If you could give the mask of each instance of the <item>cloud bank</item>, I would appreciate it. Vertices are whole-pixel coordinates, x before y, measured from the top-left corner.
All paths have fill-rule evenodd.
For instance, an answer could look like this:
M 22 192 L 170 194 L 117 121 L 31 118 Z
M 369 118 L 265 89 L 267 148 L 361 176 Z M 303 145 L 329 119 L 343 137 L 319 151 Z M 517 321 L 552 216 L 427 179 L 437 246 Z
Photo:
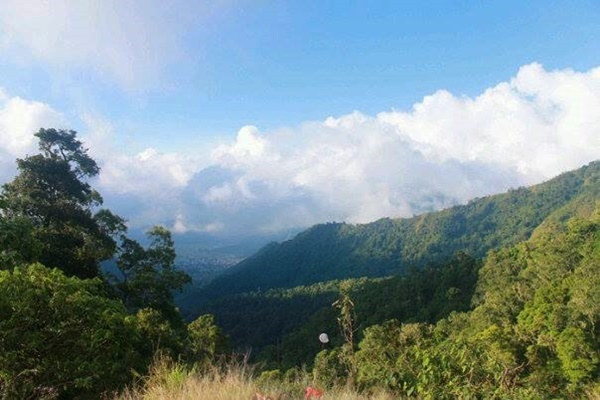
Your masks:
M 411 110 L 392 110 L 372 116 L 357 112 L 320 121 L 307 122 L 298 127 L 265 132 L 254 126 L 242 126 L 235 139 L 213 149 L 209 157 L 163 153 L 153 148 L 128 157 L 111 147 L 110 129 L 91 121 L 87 135 L 91 148 L 105 149 L 95 155 L 102 160 L 103 170 L 97 183 L 110 206 L 129 218 L 133 225 L 142 226 L 163 222 L 178 232 L 193 231 L 232 235 L 278 232 L 328 221 L 368 222 L 383 217 L 403 217 L 464 202 L 476 197 L 504 191 L 510 188 L 536 183 L 600 158 L 600 67 L 582 73 L 570 70 L 548 71 L 538 64 L 522 66 L 512 79 L 489 88 L 476 97 L 460 96 L 441 90 L 416 103 Z M 9 141 L 2 141 L 0 147 L 9 152 Z

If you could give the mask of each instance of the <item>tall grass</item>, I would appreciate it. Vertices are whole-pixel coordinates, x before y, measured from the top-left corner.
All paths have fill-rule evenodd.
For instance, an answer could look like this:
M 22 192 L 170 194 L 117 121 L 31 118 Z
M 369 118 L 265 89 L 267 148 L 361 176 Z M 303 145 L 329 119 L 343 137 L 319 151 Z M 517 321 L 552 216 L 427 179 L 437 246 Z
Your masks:
M 116 398 L 124 400 L 193 400 L 236 400 L 253 399 L 255 395 L 259 393 L 273 400 L 284 400 L 303 399 L 306 387 L 312 385 L 312 375 L 303 370 L 292 380 L 257 379 L 255 372 L 244 360 L 230 361 L 202 368 L 191 368 L 179 363 L 173 362 L 165 358 L 160 358 L 154 363 L 148 376 L 135 387 L 129 388 Z M 320 388 L 324 393 L 323 399 L 356 400 L 370 399 L 377 400 L 386 400 L 397 399 L 397 397 L 384 393 L 368 395 L 361 395 L 348 388 L 340 387 L 336 388 Z

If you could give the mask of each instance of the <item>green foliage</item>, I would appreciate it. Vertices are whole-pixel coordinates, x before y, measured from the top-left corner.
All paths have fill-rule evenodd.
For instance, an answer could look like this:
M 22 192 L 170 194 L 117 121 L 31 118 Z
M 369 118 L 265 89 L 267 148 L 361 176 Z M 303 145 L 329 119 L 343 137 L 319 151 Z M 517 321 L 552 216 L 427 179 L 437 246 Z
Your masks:
M 83 280 L 67 277 L 57 269 L 51 270 L 36 264 L 26 267 L 16 267 L 13 272 L 0 270 L 0 393 L 7 398 L 30 398 L 64 396 L 69 397 L 97 396 L 101 392 L 115 389 L 130 381 L 133 369 L 138 367 L 141 359 L 135 347 L 138 337 L 134 318 L 129 317 L 119 301 L 108 299 L 99 280 Z
M 355 341 L 355 336 L 356 330 L 355 325 L 356 319 L 354 303 L 351 298 L 350 293 L 352 287 L 350 281 L 344 281 L 340 283 L 338 299 L 331 305 L 339 310 L 339 314 L 337 320 L 341 335 L 345 343 L 340 348 L 338 357 L 346 369 L 347 383 L 348 387 L 353 387 L 356 379 Z
M 35 259 L 50 268 L 60 268 L 68 274 L 86 278 L 99 275 L 98 262 L 110 258 L 115 250 L 116 244 L 112 236 L 124 228 L 123 220 L 106 210 L 93 211 L 102 204 L 102 197 L 84 180 L 98 174 L 99 169 L 94 160 L 89 157 L 81 142 L 75 138 L 76 132 L 50 129 L 41 129 L 35 134 L 39 140 L 40 154 L 16 160 L 19 173 L 11 182 L 4 185 L 1 195 L 0 213 L 7 220 L 18 224 L 18 219 L 27 219 L 33 227 L 33 238 L 42 245 L 42 250 Z M 24 253 L 25 258 L 30 258 Z
M 227 339 L 220 328 L 215 324 L 214 315 L 206 314 L 199 317 L 187 326 L 187 335 L 186 344 L 187 358 L 194 363 L 202 365 L 207 365 L 215 361 L 217 356 L 224 353 L 227 348 Z
M 345 385 L 347 383 L 349 370 L 348 365 L 348 360 L 342 349 L 336 348 L 329 350 L 323 350 L 315 356 L 314 363 L 312 371 L 314 380 L 316 384 L 322 387 L 332 387 Z
M 95 161 L 87 155 L 87 149 L 83 149 L 83 143 L 76 139 L 76 132 L 71 130 L 40 129 L 35 135 L 39 140 L 39 147 L 45 157 L 49 159 L 64 161 L 73 165 L 73 172 L 79 177 L 85 176 L 89 177 L 97 175 L 100 170 Z
M 454 310 L 463 311 L 469 309 L 481 262 L 463 253 L 459 253 L 444 263 L 420 269 L 410 269 L 405 276 L 371 279 L 366 278 L 327 282 L 289 289 L 280 289 L 234 296 L 210 303 L 203 311 L 215 314 L 220 325 L 230 337 L 234 347 L 243 348 L 252 347 L 254 352 L 260 352 L 258 359 L 267 363 L 269 368 L 280 368 L 285 369 L 304 364 L 310 365 L 321 348 L 316 338 L 322 332 L 327 332 L 335 345 L 344 343 L 337 320 L 339 314 L 330 305 L 340 297 L 340 285 L 344 284 L 355 305 L 353 312 L 355 316 L 353 329 L 358 339 L 366 327 L 394 319 L 410 322 L 436 322 Z
M 381 325 L 377 325 L 367 328 L 363 339 L 360 343 L 360 349 L 357 353 L 358 377 L 359 386 L 366 388 L 384 387 L 393 391 L 402 392 L 410 396 L 417 388 L 421 377 L 429 371 L 431 364 L 431 358 L 423 353 L 421 348 L 426 346 L 432 334 L 432 327 L 426 324 L 411 324 L 401 325 L 397 320 L 390 320 Z
M 111 391 L 130 383 L 133 377 L 146 372 L 150 363 L 158 354 L 176 359 L 183 355 L 189 356 L 191 362 L 204 361 L 209 362 L 224 349 L 224 338 L 219 328 L 215 326 L 212 316 L 203 316 L 186 328 L 182 328 L 168 320 L 157 309 L 145 308 L 130 316 L 122 302 L 107 296 L 107 288 L 99 279 L 83 280 L 76 277 L 67 277 L 58 269 L 51 269 L 35 264 L 27 267 L 16 267 L 11 271 L 0 271 L 0 397 L 13 398 L 98 397 L 101 393 Z
M 595 212 L 586 218 L 575 218 L 566 223 L 554 225 L 527 242 L 491 254 L 481 270 L 474 310 L 461 314 L 453 313 L 446 319 L 439 321 L 434 328 L 425 325 L 403 324 L 393 321 L 367 328 L 357 354 L 358 382 L 365 391 L 373 390 L 383 384 L 400 395 L 433 398 L 474 397 L 489 398 L 550 398 L 579 397 L 592 390 L 600 372 L 598 332 L 597 328 L 600 317 L 597 306 L 598 268 L 600 264 L 600 202 Z M 595 296 L 591 300 L 582 298 L 582 294 Z
M 135 320 L 137 329 L 140 333 L 141 340 L 139 346 L 143 354 L 146 359 L 152 359 L 155 354 L 158 354 L 176 359 L 181 353 L 183 349 L 185 337 L 185 333 L 178 327 L 174 327 L 172 323 L 164 318 L 160 312 L 151 308 L 144 308 L 137 311 Z
M 85 181 L 99 174 L 99 168 L 72 131 L 42 129 L 34 135 L 39 139 L 40 154 L 17 160 L 19 173 L 13 181 L 4 185 L 0 194 L 0 396 L 10 398 L 98 397 L 102 392 L 117 388 L 130 381 L 134 373 L 145 372 L 155 353 L 167 354 L 175 358 L 183 354 L 185 344 L 195 344 L 194 351 L 201 352 L 197 328 L 195 340 L 188 338 L 186 326 L 174 305 L 172 292 L 191 280 L 188 275 L 174 269 L 175 252 L 170 232 L 163 227 L 155 227 L 149 232 L 150 244 L 147 249 L 125 236 L 125 221 L 108 210 L 99 208 L 103 198 Z M 119 249 L 117 265 L 121 270 L 123 279 L 113 279 L 114 287 L 99 279 L 99 263 L 114 256 Z M 116 238 L 120 238 L 121 247 L 117 247 Z M 115 294 L 122 296 L 123 302 L 115 298 Z
M 17 266 L 32 263 L 40 257 L 42 245 L 35 235 L 32 223 L 26 218 L 19 217 L 11 219 L 5 219 L 0 214 L 0 269 L 11 269 Z
M 164 317 L 177 324 L 181 318 L 173 303 L 173 291 L 182 289 L 185 284 L 191 281 L 190 276 L 174 267 L 175 254 L 174 245 L 170 232 L 163 227 L 156 226 L 147 233 L 151 244 L 146 249 L 136 241 L 123 236 L 121 242 L 117 256 L 116 264 L 121 276 L 110 276 L 111 280 L 126 306 L 131 310 L 137 310 L 148 307 L 160 311 Z
M 576 384 L 594 377 L 594 373 L 598 370 L 599 361 L 598 344 L 594 342 L 593 337 L 590 337 L 590 333 L 576 327 L 568 327 L 561 332 L 558 337 L 556 349 L 557 355 L 562 364 L 561 366 L 565 376 L 571 382 Z

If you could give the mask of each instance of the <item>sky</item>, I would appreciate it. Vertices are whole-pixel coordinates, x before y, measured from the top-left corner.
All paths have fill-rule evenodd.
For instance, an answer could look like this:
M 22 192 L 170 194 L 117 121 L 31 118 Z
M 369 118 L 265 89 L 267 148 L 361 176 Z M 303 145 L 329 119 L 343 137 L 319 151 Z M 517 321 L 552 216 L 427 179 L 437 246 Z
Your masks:
M 127 218 L 131 226 L 145 228 L 160 222 L 176 232 L 201 232 L 224 236 L 279 232 L 331 221 L 363 223 L 384 217 L 406 217 L 520 186 L 534 184 L 600 158 L 600 3 L 596 0 L 550 1 L 268 1 L 264 0 L 170 1 L 91 0 L 67 1 L 3 0 L 0 10 L 0 183 L 15 175 L 14 159 L 37 151 L 33 133 L 43 126 L 77 130 L 103 171 L 92 183 L 104 196 L 106 205 Z

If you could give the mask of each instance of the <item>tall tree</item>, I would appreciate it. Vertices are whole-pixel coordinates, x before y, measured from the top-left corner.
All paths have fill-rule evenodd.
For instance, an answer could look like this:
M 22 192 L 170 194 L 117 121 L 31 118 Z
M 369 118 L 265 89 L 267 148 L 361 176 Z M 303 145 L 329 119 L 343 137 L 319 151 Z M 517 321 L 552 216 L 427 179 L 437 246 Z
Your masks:
M 165 227 L 157 226 L 148 231 L 149 245 L 146 249 L 138 242 L 123 235 L 117 254 L 116 265 L 121 274 L 111 276 L 114 285 L 121 296 L 125 304 L 132 312 L 144 308 L 152 308 L 160 312 L 166 319 L 173 321 L 180 318 L 179 314 L 175 307 L 173 299 L 173 290 L 179 290 L 187 283 L 191 281 L 190 276 L 174 267 L 175 255 L 174 244 L 170 233 Z
M 111 257 L 116 249 L 116 243 L 112 236 L 125 231 L 124 220 L 107 210 L 99 209 L 104 201 L 98 192 L 92 189 L 87 180 L 97 175 L 100 169 L 97 164 L 88 154 L 81 141 L 76 138 L 76 132 L 71 130 L 41 129 L 35 135 L 39 141 L 40 153 L 17 160 L 18 174 L 13 181 L 4 185 L 0 197 L 0 213 L 6 221 L 25 217 L 33 224 L 35 238 L 42 244 L 39 261 L 48 267 L 60 268 L 68 274 L 84 278 L 93 277 L 99 275 L 99 262 Z

